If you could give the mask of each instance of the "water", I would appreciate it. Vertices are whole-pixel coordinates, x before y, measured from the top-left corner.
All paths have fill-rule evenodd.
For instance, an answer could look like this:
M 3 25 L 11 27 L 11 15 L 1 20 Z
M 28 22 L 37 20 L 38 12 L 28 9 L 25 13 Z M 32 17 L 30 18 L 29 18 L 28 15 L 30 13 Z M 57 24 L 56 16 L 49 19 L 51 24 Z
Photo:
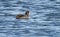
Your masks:
M 60 37 L 60 0 L 0 0 L 0 37 Z M 30 14 L 29 19 L 16 19 L 16 15 L 19 14 L 24 14 L 28 9 L 30 12 Z

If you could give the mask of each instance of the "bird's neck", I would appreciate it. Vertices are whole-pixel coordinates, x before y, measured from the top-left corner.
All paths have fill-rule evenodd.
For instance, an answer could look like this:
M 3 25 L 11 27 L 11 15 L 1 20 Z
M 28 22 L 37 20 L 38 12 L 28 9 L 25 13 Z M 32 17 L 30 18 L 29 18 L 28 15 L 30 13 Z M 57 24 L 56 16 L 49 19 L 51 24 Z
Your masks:
M 29 16 L 29 14 L 25 14 L 25 16 Z

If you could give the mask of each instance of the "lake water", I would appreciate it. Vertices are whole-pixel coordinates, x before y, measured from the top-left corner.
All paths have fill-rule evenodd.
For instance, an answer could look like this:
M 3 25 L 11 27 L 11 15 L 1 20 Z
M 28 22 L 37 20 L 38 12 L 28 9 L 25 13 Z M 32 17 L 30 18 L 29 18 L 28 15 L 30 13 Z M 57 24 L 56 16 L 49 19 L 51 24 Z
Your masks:
M 60 37 L 60 0 L 0 0 L 0 37 Z M 16 19 L 16 15 L 19 14 L 24 14 L 27 10 L 30 11 L 29 19 Z

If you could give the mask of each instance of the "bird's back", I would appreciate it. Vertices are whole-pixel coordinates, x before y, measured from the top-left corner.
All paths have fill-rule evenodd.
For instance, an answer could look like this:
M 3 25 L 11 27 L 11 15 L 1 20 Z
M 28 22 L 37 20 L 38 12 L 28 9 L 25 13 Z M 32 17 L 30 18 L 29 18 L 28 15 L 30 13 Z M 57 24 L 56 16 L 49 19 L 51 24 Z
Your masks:
M 18 19 L 24 16 L 25 15 L 19 14 L 16 16 L 16 19 Z

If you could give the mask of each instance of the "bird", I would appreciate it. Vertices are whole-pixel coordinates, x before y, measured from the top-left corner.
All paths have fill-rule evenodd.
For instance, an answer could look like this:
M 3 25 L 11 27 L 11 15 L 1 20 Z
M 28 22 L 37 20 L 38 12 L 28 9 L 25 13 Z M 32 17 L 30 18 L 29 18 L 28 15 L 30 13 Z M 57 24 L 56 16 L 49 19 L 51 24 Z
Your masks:
M 16 19 L 28 19 L 29 17 L 29 11 L 26 11 L 24 15 L 22 14 L 18 14 L 16 17 Z

